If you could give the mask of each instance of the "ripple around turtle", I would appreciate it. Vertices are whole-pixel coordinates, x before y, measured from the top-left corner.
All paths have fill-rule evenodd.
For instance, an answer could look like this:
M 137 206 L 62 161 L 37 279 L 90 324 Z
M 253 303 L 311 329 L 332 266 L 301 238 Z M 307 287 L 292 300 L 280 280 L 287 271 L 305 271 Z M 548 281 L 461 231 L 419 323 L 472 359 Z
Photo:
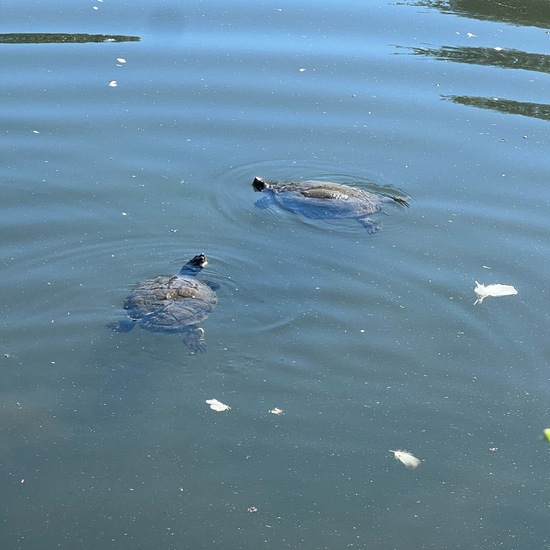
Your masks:
M 294 323 L 299 323 L 304 314 L 304 297 L 315 287 L 314 280 L 329 276 L 340 269 L 342 249 L 355 248 L 357 243 L 368 246 L 381 246 L 377 235 L 368 235 L 363 227 L 353 220 L 325 220 L 309 219 L 275 207 L 265 212 L 253 206 L 261 195 L 252 191 L 252 180 L 257 174 L 276 180 L 314 179 L 354 184 L 367 190 L 405 195 L 391 186 L 374 184 L 367 176 L 357 176 L 319 162 L 281 161 L 247 163 L 228 167 L 213 176 L 212 191 L 205 196 L 210 203 L 201 226 L 210 236 L 194 253 L 204 252 L 210 261 L 200 278 L 216 281 L 221 287 L 218 293 L 221 302 L 215 313 L 208 320 L 209 329 L 216 327 L 218 342 L 247 342 L 273 334 L 279 339 L 292 338 Z M 157 258 L 154 263 L 160 272 L 176 272 L 188 258 L 178 249 L 178 260 L 173 254 L 168 267 L 158 255 L 160 249 L 164 258 L 180 237 L 172 235 L 168 243 L 154 247 Z M 397 229 L 404 218 L 405 208 L 394 208 L 390 205 L 392 216 L 383 216 L 384 229 L 381 233 L 387 240 L 388 228 Z M 152 275 L 154 273 L 134 273 L 137 278 Z
M 217 174 L 216 187 L 219 191 L 214 198 L 216 209 L 228 220 L 241 220 L 256 209 L 254 205 L 261 195 L 255 194 L 251 188 L 254 177 L 259 176 L 271 181 L 309 181 L 314 180 L 340 183 L 353 186 L 369 192 L 394 195 L 408 201 L 413 198 L 410 194 L 388 183 L 378 183 L 385 179 L 379 174 L 372 175 L 360 170 L 353 172 L 349 169 L 337 170 L 334 166 L 318 161 L 277 160 L 251 162 L 231 166 Z M 312 230 L 325 230 L 356 235 L 365 234 L 365 229 L 353 220 L 331 219 L 314 219 L 292 214 L 296 224 L 300 224 Z M 402 231 L 406 220 L 406 209 L 388 204 L 388 208 L 383 211 L 388 215 L 374 215 L 377 221 L 381 222 L 385 233 Z M 282 210 L 276 204 L 265 209 L 267 215 L 271 215 Z

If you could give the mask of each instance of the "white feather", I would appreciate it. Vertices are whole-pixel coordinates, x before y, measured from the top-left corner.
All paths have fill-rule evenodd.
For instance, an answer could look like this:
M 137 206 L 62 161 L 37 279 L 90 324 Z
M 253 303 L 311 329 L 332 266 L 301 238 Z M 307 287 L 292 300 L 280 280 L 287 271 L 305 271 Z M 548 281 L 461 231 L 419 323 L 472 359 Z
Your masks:
M 210 408 L 215 411 L 219 412 L 223 412 L 232 409 L 229 406 L 224 404 L 216 399 L 210 399 L 205 401 L 207 402 L 205 403 L 209 404 Z
M 421 460 L 416 457 L 410 453 L 406 451 L 396 450 L 390 450 L 390 452 L 394 453 L 394 457 L 398 460 L 408 468 L 413 469 L 417 468 L 421 464 Z
M 487 297 L 497 297 L 506 296 L 517 295 L 518 293 L 514 286 L 510 285 L 498 284 L 491 284 L 486 286 L 475 281 L 476 285 L 474 291 L 478 297 L 474 303 L 475 306 L 478 303 L 482 303 L 483 299 Z

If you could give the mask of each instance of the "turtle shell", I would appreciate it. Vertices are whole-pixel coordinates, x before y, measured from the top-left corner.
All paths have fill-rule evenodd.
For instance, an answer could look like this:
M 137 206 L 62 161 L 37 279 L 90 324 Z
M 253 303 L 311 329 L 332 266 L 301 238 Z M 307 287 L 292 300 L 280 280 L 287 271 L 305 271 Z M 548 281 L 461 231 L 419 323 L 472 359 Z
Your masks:
M 389 201 L 385 197 L 349 186 L 342 184 L 336 184 L 325 182 L 310 181 L 297 184 L 283 184 L 271 187 L 275 200 L 284 208 L 311 218 L 354 218 L 371 214 L 381 211 L 384 203 Z
M 255 204 L 261 208 L 269 207 L 269 201 L 273 201 L 285 209 L 297 213 L 309 218 L 324 219 L 356 219 L 372 232 L 376 231 L 380 225 L 370 219 L 369 215 L 382 212 L 385 204 L 393 202 L 403 206 L 408 206 L 406 199 L 381 192 L 372 192 L 343 184 L 321 181 L 315 181 L 271 183 L 256 177 L 253 182 L 254 191 L 260 192 L 264 191 L 268 194 Z
M 191 276 L 180 275 L 160 276 L 147 280 L 135 287 L 126 299 L 124 307 L 129 317 L 139 324 L 142 328 L 154 332 L 184 332 L 188 327 L 199 323 L 206 319 L 218 304 L 218 297 L 212 288 L 205 283 Z

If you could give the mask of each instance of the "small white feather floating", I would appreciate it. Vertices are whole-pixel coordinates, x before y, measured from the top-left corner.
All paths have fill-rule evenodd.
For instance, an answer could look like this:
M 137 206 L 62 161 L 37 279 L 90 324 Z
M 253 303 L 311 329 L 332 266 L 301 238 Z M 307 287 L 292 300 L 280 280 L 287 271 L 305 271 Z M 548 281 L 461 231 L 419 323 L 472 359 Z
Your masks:
M 482 303 L 483 299 L 487 297 L 496 297 L 516 295 L 519 294 L 513 285 L 493 284 L 486 286 L 475 281 L 476 285 L 474 291 L 478 297 L 474 303 L 475 306 L 478 303 Z
M 395 459 L 398 460 L 408 468 L 413 469 L 417 468 L 421 464 L 421 460 L 417 458 L 413 455 L 407 451 L 395 450 L 390 450 L 394 455 Z
M 215 411 L 219 412 L 223 412 L 232 409 L 229 406 L 224 404 L 216 399 L 210 399 L 205 401 L 207 402 L 205 403 L 209 404 L 210 408 Z

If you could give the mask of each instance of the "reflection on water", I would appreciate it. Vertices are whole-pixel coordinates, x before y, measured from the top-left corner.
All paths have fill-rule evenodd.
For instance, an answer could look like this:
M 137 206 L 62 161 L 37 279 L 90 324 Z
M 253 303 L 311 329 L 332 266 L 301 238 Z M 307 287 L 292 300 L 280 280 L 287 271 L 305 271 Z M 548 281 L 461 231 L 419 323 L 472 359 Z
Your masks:
M 511 69 L 521 69 L 529 71 L 535 71 L 543 73 L 550 73 L 550 55 L 530 53 L 517 50 L 505 49 L 498 47 L 491 48 L 481 47 L 444 47 L 435 49 L 429 48 L 409 48 L 415 54 L 430 57 L 434 57 L 439 60 Z
M 477 47 L 455 47 L 445 46 L 440 48 L 428 48 L 422 47 L 406 48 L 414 54 L 434 58 L 438 60 L 508 69 L 519 69 L 544 73 L 550 73 L 550 55 L 524 52 L 512 49 Z M 442 95 L 441 97 L 458 104 L 492 110 L 507 114 L 516 114 L 545 120 L 549 120 L 550 104 L 541 104 L 500 98 L 459 95 Z
M 140 41 L 140 37 L 136 36 L 113 35 L 97 34 L 83 34 L 53 33 L 11 33 L 7 34 L 0 34 L 0 43 L 13 44 L 31 44 L 54 43 L 78 43 L 101 42 L 127 42 L 131 41 L 135 42 Z
M 546 120 L 550 120 L 550 104 L 539 104 L 527 102 L 521 102 L 499 98 L 492 98 L 469 96 L 448 95 L 450 96 L 442 96 L 443 99 L 449 100 L 457 104 L 491 110 L 506 114 L 521 115 Z
M 547 0 L 509 0 L 502 2 L 498 0 L 421 0 L 412 4 L 438 9 L 443 12 L 481 20 L 496 21 L 515 25 L 540 27 L 544 29 L 550 27 L 550 12 Z

